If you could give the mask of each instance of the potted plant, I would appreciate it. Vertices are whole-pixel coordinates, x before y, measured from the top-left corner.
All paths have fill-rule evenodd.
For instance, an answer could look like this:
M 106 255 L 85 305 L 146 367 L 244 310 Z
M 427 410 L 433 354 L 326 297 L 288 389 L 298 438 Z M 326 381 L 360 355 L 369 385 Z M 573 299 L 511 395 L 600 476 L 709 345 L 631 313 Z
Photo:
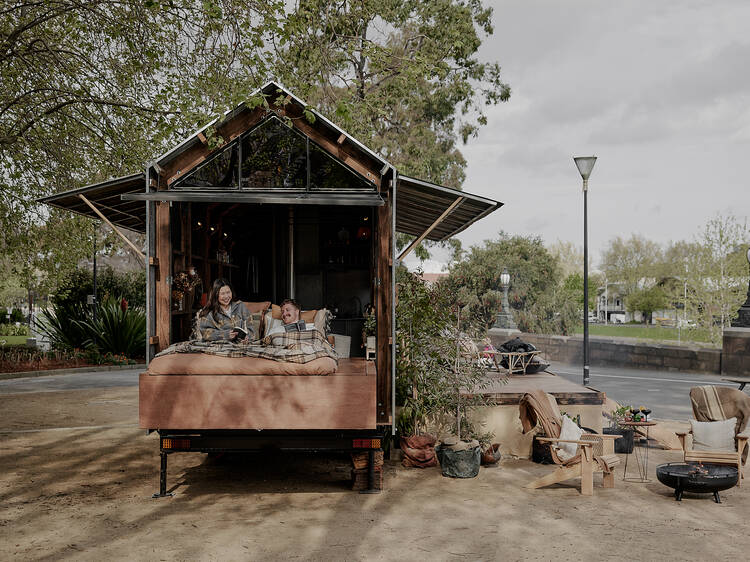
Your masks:
M 451 305 L 452 296 L 439 284 L 429 288 L 419 277 L 405 270 L 399 270 L 397 320 L 397 339 L 399 352 L 397 356 L 397 399 L 401 406 L 398 426 L 402 437 L 402 449 L 408 457 L 410 452 L 404 449 L 404 439 L 409 440 L 412 434 L 419 435 L 429 426 L 433 431 L 445 427 L 453 436 L 443 441 L 437 452 L 444 475 L 458 477 L 473 477 L 478 473 L 481 457 L 480 445 L 476 434 L 465 415 L 467 408 L 481 401 L 480 393 L 475 393 L 470 397 L 461 392 L 467 389 L 480 389 L 485 382 L 484 371 L 476 362 L 464 360 L 461 355 L 461 337 L 467 337 L 458 330 L 462 325 L 459 308 Z
M 626 421 L 630 416 L 631 406 L 621 406 L 610 413 L 610 427 L 603 428 L 603 434 L 620 435 L 623 437 L 614 441 L 615 453 L 626 454 L 632 453 L 634 440 L 634 430 L 620 425 L 620 422 Z
M 370 304 L 366 307 L 362 333 L 362 340 L 366 350 L 366 356 L 369 360 L 371 352 L 374 356 L 376 346 L 376 332 L 377 328 L 375 310 Z

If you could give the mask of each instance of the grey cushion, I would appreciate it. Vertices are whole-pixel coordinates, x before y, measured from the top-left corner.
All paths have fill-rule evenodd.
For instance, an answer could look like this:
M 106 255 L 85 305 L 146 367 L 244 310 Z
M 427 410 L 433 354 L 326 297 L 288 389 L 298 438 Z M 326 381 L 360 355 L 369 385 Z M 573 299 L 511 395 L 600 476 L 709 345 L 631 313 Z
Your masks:
M 702 422 L 691 420 L 691 429 L 693 437 L 693 450 L 699 450 L 724 451 L 736 451 L 734 435 L 737 418 L 732 417 L 726 420 L 710 422 Z

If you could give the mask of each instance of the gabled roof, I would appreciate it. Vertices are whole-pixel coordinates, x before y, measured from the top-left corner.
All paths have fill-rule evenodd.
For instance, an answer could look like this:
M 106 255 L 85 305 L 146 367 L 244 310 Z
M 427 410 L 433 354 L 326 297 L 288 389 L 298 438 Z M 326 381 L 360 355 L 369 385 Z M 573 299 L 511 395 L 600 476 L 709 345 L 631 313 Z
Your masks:
M 381 177 L 375 179 L 369 171 L 367 175 L 378 183 L 383 177 L 396 178 L 395 198 L 396 230 L 423 239 L 443 241 L 459 233 L 475 222 L 502 206 L 498 201 L 398 174 L 394 166 L 333 123 L 277 82 L 270 81 L 253 93 L 273 98 L 281 96 L 296 107 L 295 111 L 308 110 L 316 117 L 314 123 L 304 125 L 311 134 L 322 133 L 334 147 L 346 145 L 348 151 L 367 163 L 367 170 L 372 170 Z M 38 201 L 95 218 L 100 218 L 83 199 L 81 195 L 98 208 L 113 224 L 145 233 L 146 219 L 144 200 L 204 201 L 211 198 L 235 202 L 275 204 L 366 205 L 382 205 L 383 201 L 375 189 L 369 193 L 319 193 L 288 190 L 266 191 L 255 189 L 239 189 L 224 191 L 206 189 L 154 191 L 146 186 L 144 172 L 114 179 L 43 198 Z M 187 162 L 186 168 L 175 172 L 182 178 L 198 165 L 190 162 L 192 153 L 205 160 L 205 132 L 211 127 L 234 126 L 234 139 L 245 131 L 236 125 L 253 110 L 247 104 L 243 103 L 200 129 L 168 151 L 153 160 L 148 167 L 159 173 L 162 169 L 184 167 L 180 162 Z M 332 157 L 340 158 L 328 150 Z
M 261 94 L 268 97 L 281 95 L 297 105 L 311 112 L 315 117 L 315 124 L 333 132 L 338 137 L 344 135 L 347 142 L 378 163 L 380 168 L 385 167 L 394 168 L 389 162 L 343 130 L 317 111 L 278 82 L 270 81 L 252 93 L 251 97 Z M 201 144 L 200 135 L 205 134 L 207 130 L 213 127 L 217 128 L 230 121 L 244 111 L 249 109 L 248 105 L 244 102 L 225 114 L 221 119 L 215 119 L 202 127 L 173 148 L 156 158 L 153 162 L 162 168 L 169 162 L 191 147 Z

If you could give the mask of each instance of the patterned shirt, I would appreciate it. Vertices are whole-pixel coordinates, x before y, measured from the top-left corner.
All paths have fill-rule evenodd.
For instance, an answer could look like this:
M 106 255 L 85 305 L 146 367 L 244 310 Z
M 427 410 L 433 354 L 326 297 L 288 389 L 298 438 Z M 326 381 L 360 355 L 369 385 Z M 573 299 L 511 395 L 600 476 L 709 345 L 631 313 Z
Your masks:
M 225 313 L 223 310 L 218 314 L 218 318 L 214 318 L 213 311 L 203 316 L 198 315 L 198 330 L 201 340 L 207 341 L 230 340 L 229 334 L 235 327 L 239 327 L 248 332 L 248 337 L 251 341 L 255 337 L 252 326 L 247 322 L 250 317 L 250 313 L 244 304 L 240 301 L 235 301 L 230 303 L 229 314 Z

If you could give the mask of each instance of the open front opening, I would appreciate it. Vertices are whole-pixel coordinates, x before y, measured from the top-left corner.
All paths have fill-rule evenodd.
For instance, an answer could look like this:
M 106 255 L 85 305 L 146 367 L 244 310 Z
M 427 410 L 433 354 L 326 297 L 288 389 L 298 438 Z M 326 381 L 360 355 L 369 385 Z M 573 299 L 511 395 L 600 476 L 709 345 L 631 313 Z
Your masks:
M 229 281 L 237 298 L 243 301 L 269 301 L 278 304 L 287 297 L 294 297 L 305 310 L 327 308 L 335 315 L 330 332 L 351 337 L 350 356 L 363 356 L 362 331 L 366 307 L 374 302 L 372 282 L 374 275 L 375 239 L 373 225 L 375 219 L 373 207 L 282 205 L 266 205 L 174 202 L 170 212 L 172 259 L 171 269 L 173 277 L 193 267 L 202 282 L 183 297 L 173 293 L 171 316 L 171 342 L 189 339 L 195 314 L 205 304 L 213 282 L 221 276 Z

